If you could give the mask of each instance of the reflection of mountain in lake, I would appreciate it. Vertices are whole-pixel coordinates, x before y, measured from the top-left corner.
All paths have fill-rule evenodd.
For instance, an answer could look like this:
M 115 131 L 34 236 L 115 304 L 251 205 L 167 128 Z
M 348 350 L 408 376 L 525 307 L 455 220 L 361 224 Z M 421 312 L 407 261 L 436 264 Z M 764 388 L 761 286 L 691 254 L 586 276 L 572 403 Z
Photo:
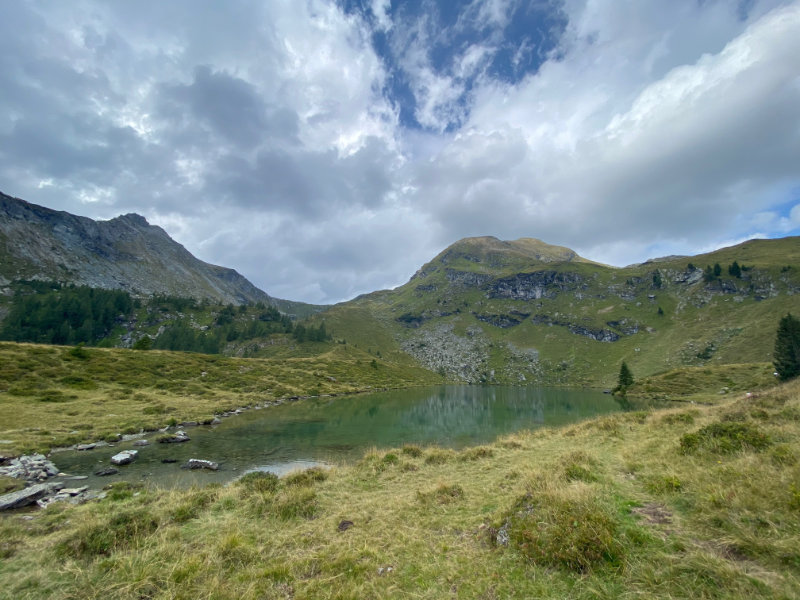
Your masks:
M 599 392 L 538 388 L 491 386 L 442 386 L 346 397 L 314 399 L 245 413 L 226 420 L 214 429 L 201 427 L 190 430 L 191 441 L 185 444 L 154 444 L 141 448 L 138 461 L 124 468 L 126 478 L 141 477 L 167 485 L 188 485 L 194 482 L 229 480 L 246 469 L 263 468 L 279 471 L 291 464 L 320 462 L 336 463 L 357 460 L 369 448 L 399 447 L 406 443 L 460 447 L 490 442 L 499 436 L 544 425 L 558 425 L 620 409 L 612 398 Z M 78 474 L 91 474 L 105 457 L 100 450 L 89 453 L 72 452 L 58 455 L 56 463 L 62 470 Z M 222 464 L 220 472 L 198 474 L 161 464 L 161 458 L 175 458 L 181 463 L 191 458 L 206 458 Z

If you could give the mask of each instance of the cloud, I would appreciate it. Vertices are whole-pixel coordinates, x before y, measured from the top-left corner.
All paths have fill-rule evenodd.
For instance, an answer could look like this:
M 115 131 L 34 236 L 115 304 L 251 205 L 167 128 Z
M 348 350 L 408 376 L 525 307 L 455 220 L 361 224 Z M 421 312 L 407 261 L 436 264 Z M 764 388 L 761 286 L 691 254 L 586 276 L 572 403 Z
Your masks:
M 101 219 L 139 211 L 204 260 L 236 268 L 271 295 L 329 303 L 402 282 L 445 246 L 467 235 L 531 236 L 572 247 L 589 258 L 621 265 L 663 254 L 690 253 L 753 235 L 774 236 L 800 232 L 800 84 L 796 57 L 800 55 L 800 1 L 681 0 L 667 4 L 656 0 L 418 1 L 360 0 L 207 4 L 187 0 L 108 3 L 84 0 L 63 4 L 34 1 L 5 6 L 0 35 L 0 190 L 37 203 Z
M 741 225 L 736 215 L 756 212 L 782 199 L 799 180 L 800 141 L 795 128 L 786 125 L 800 121 L 800 92 L 795 57 L 800 55 L 800 7 L 796 4 L 780 8 L 751 23 L 740 22 L 735 14 L 728 15 L 730 41 L 713 54 L 696 47 L 697 58 L 690 64 L 674 64 L 669 45 L 661 44 L 663 75 L 652 81 L 653 64 L 645 71 L 626 54 L 638 45 L 649 46 L 655 31 L 626 38 L 612 6 L 596 2 L 584 8 L 602 16 L 571 15 L 574 28 L 560 60 L 549 62 L 519 85 L 489 84 L 479 91 L 468 123 L 440 152 L 418 170 L 424 195 L 428 186 L 437 186 L 437 202 L 428 208 L 440 223 L 451 225 L 444 234 L 448 237 L 489 225 L 514 236 L 523 228 L 528 234 L 591 251 L 607 249 L 610 240 L 622 235 L 628 244 L 650 247 L 656 242 L 687 240 L 695 246 Z M 660 22 L 662 40 L 665 30 L 677 32 L 690 20 L 708 18 L 686 11 L 670 22 Z M 623 67 L 612 72 L 588 64 L 591 58 Z M 604 79 L 607 74 L 617 78 L 612 90 Z M 431 173 L 442 173 L 439 187 Z

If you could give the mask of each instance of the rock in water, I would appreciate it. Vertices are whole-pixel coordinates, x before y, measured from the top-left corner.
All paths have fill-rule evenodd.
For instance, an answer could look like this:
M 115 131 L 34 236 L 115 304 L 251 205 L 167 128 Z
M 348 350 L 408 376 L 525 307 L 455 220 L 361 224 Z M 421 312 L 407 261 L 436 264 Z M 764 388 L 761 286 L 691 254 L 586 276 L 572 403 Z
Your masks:
M 113 467 L 109 467 L 98 470 L 94 474 L 97 476 L 107 476 L 119 474 L 119 470 Z
M 111 457 L 112 464 L 119 465 L 124 465 L 129 464 L 135 460 L 139 452 L 135 450 L 125 450 Z
M 215 471 L 219 469 L 218 463 L 207 460 L 197 459 L 191 459 L 180 468 L 191 469 L 207 469 Z
M 43 483 L 34 485 L 19 491 L 0 496 L 0 510 L 6 510 L 20 508 L 31 504 L 55 491 L 62 489 L 64 485 L 60 482 L 52 482 L 50 483 Z
M 190 440 L 189 436 L 183 430 L 179 430 L 172 434 L 166 434 L 158 438 L 158 443 L 177 443 L 186 442 Z

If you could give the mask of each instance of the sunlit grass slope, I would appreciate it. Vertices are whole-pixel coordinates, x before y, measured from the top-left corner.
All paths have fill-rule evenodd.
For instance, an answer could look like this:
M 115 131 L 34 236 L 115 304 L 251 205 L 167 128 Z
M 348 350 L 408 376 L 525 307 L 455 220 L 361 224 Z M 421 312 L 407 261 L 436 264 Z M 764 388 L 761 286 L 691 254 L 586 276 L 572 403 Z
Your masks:
M 393 290 L 376 292 L 331 308 L 323 315 L 329 331 L 363 347 L 389 354 L 409 347 L 425 366 L 459 380 L 461 366 L 468 362 L 476 367 L 468 381 L 581 385 L 613 388 L 621 362 L 625 360 L 638 378 L 682 367 L 771 362 L 778 320 L 788 312 L 800 312 L 800 237 L 773 240 L 755 240 L 699 256 L 670 258 L 619 268 L 585 261 L 567 249 L 532 240 L 501 242 L 492 238 L 472 238 L 456 243 L 421 268 L 409 282 Z M 498 280 L 504 282 L 506 292 L 528 277 L 553 273 L 556 280 L 541 288 L 541 297 L 516 299 L 496 293 Z M 720 275 L 707 282 L 703 277 L 704 269 L 719 263 Z M 589 332 L 606 332 L 619 338 L 611 342 L 588 338 Z M 743 269 L 739 278 L 727 272 L 735 261 Z M 455 357 L 438 362 L 436 348 Z M 520 354 L 537 358 L 528 364 L 518 362 Z
M 0 520 L 0 598 L 629 598 L 788 599 L 800 597 L 800 381 L 747 397 L 731 393 L 715 406 L 686 405 L 666 410 L 621 413 L 568 427 L 513 435 L 490 445 L 458 451 L 413 447 L 370 452 L 356 466 L 296 474 L 280 480 L 267 475 L 252 475 L 228 486 L 166 492 L 116 484 L 103 501 L 76 507 L 56 505 L 26 521 L 15 515 Z
M 0 453 L 11 454 L 97 440 L 164 427 L 167 423 L 210 420 L 215 413 L 268 400 L 298 396 L 351 393 L 370 389 L 404 387 L 441 382 L 437 375 L 409 364 L 398 365 L 346 345 L 324 345 L 310 356 L 288 357 L 277 359 L 242 359 L 219 356 L 176 352 L 46 346 L 29 344 L 0 343 L 0 441 Z

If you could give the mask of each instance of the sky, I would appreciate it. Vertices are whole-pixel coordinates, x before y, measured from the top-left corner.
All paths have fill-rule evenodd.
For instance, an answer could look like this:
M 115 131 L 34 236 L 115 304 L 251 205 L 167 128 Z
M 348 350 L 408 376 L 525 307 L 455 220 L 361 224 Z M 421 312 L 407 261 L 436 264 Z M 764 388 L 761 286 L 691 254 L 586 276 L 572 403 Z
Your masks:
M 273 297 L 328 304 L 405 283 L 419 267 L 461 237 L 491 235 L 506 241 L 529 236 L 572 248 L 589 259 L 620 266 L 663 255 L 700 253 L 749 239 L 800 235 L 800 0 L 226 0 L 140 0 L 136 2 L 0 0 L 0 191 L 48 207 L 99 220 L 136 211 L 203 260 L 235 269 Z

